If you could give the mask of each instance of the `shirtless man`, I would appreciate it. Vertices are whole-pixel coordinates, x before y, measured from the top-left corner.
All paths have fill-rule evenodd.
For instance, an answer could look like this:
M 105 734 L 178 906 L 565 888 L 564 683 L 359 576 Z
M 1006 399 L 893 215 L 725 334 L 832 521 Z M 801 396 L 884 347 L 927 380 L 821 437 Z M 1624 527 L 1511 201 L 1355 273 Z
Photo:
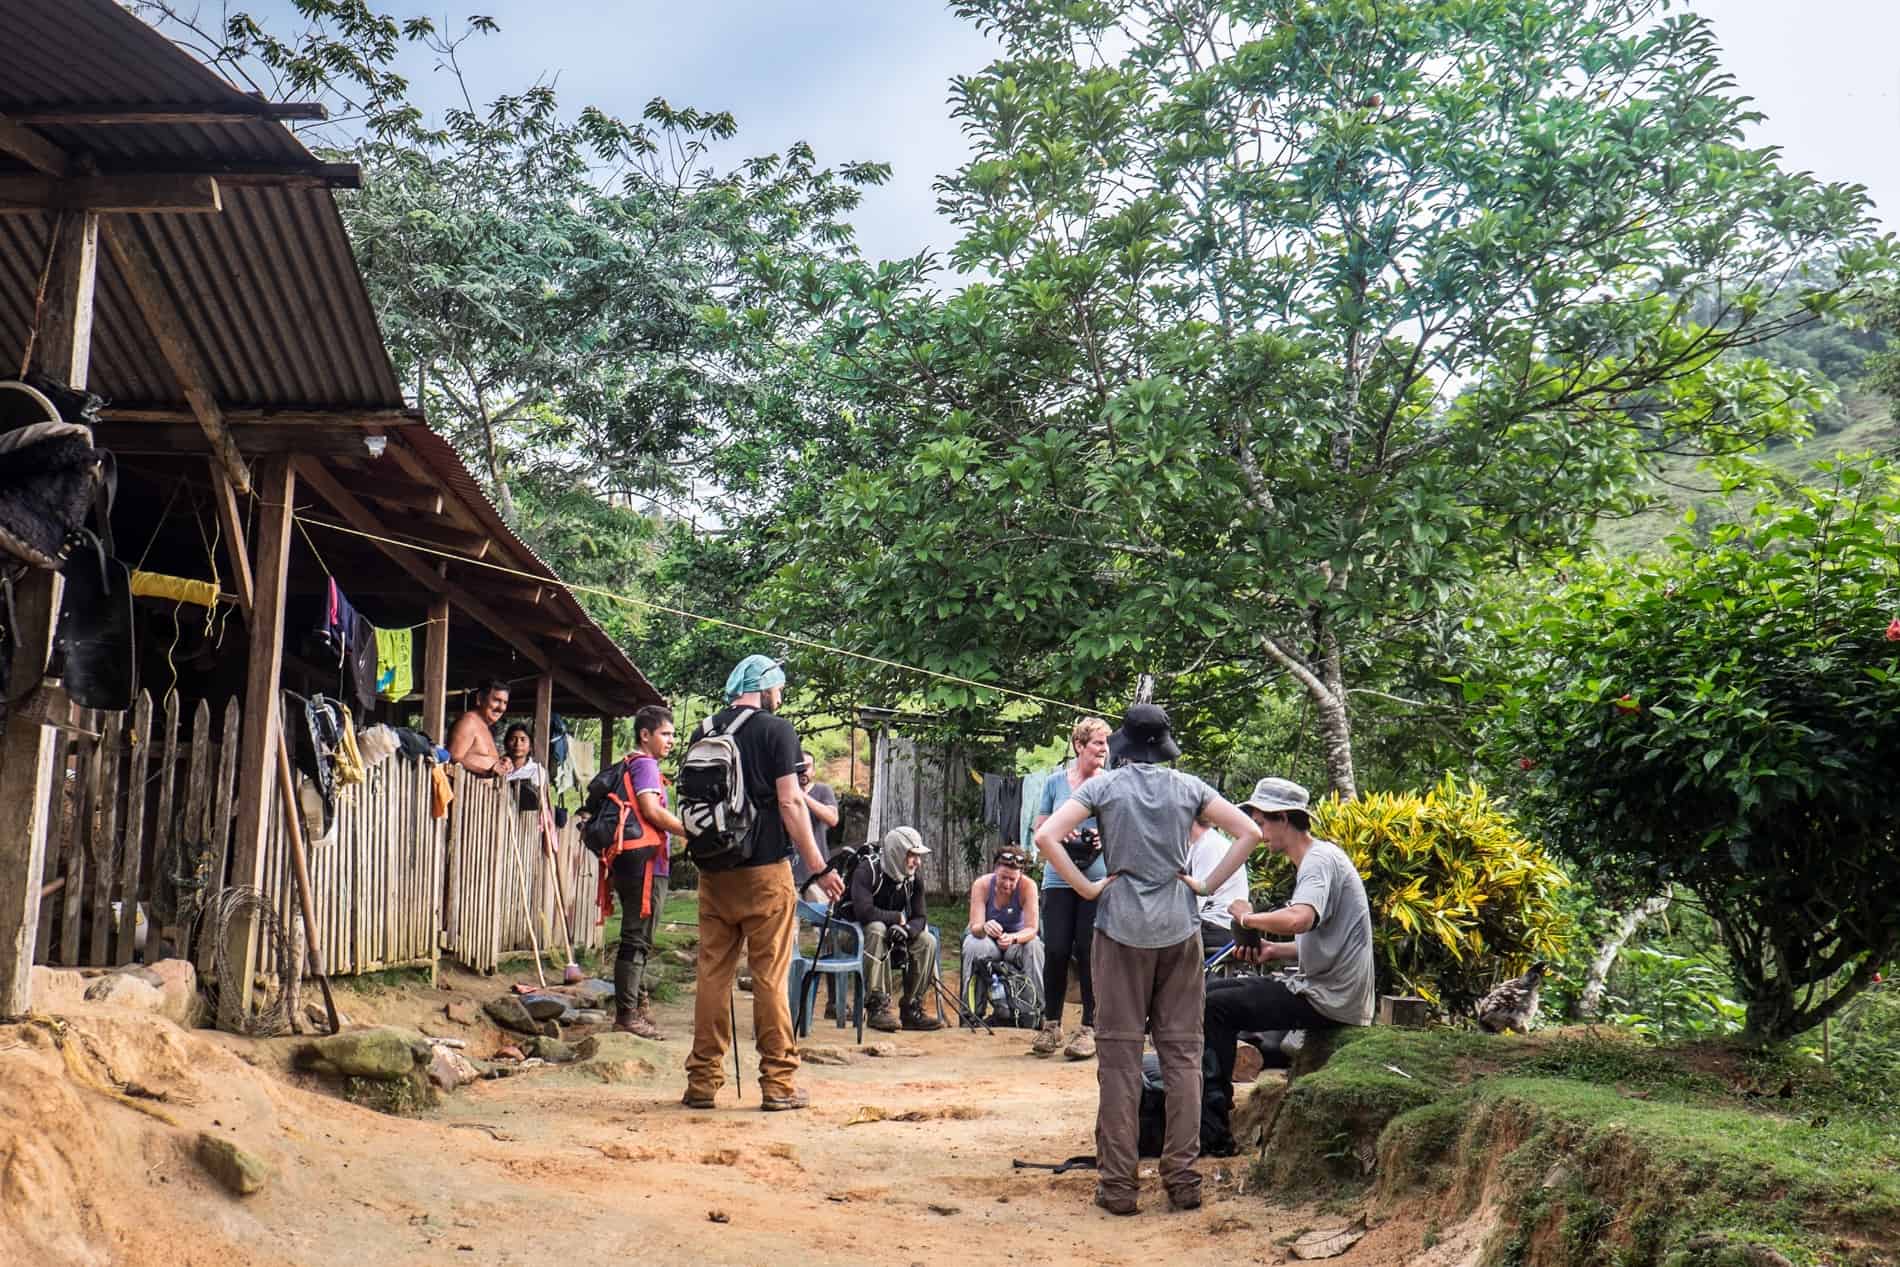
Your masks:
M 474 708 L 465 713 L 452 727 L 447 744 L 452 761 L 479 775 L 506 775 L 512 771 L 514 765 L 496 749 L 492 729 L 506 713 L 510 695 L 509 685 L 498 680 L 488 680 L 476 691 Z

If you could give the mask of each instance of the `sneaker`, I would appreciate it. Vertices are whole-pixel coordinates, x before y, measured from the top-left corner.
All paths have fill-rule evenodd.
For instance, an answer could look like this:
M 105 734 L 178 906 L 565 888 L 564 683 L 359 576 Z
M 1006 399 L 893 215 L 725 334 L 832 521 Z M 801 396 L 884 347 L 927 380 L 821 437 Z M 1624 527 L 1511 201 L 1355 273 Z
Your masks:
M 798 1110 L 808 1107 L 810 1103 L 809 1095 L 804 1089 L 794 1088 L 790 1093 L 783 1095 L 767 1095 L 762 1098 L 761 1107 L 762 1111 L 772 1112 Z
M 870 1014 L 866 1023 L 872 1028 L 884 1032 L 896 1032 L 903 1026 L 897 1005 L 887 997 L 879 997 L 871 1000 L 868 1009 Z
M 1094 1204 L 1112 1214 L 1120 1216 L 1130 1216 L 1137 1213 L 1138 1205 L 1135 1196 L 1113 1196 L 1098 1187 L 1094 1197 Z
M 905 1008 L 901 1015 L 902 1028 L 907 1031 L 932 1031 L 944 1028 L 944 1022 L 932 1014 L 925 1012 L 921 1007 Z
M 702 1110 L 709 1110 L 715 1108 L 715 1098 L 713 1093 L 697 1092 L 689 1087 L 683 1096 L 681 1103 L 689 1109 Z
M 1061 1049 L 1064 1037 L 1058 1022 L 1045 1022 L 1030 1050 L 1030 1054 L 1040 1057 L 1051 1056 Z
M 1083 1025 L 1064 1050 L 1065 1056 L 1071 1060 L 1086 1060 L 1096 1057 L 1096 1042 L 1093 1026 Z

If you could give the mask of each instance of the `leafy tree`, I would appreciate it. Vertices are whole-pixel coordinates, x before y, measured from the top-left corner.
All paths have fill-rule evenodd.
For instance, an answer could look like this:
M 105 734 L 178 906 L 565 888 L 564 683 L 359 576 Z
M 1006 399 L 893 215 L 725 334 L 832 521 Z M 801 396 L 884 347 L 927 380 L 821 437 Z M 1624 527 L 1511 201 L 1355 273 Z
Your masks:
M 280 35 L 246 12 L 231 12 L 215 30 L 165 0 L 141 0 L 140 9 L 235 79 L 279 93 L 313 94 L 332 104 L 334 118 L 311 138 L 363 167 L 363 188 L 338 200 L 398 372 L 432 418 L 486 474 L 503 513 L 513 518 L 511 480 L 526 475 L 557 483 L 579 480 L 606 497 L 644 495 L 671 506 L 688 497 L 713 445 L 729 442 L 734 403 L 745 400 L 747 416 L 770 416 L 770 406 L 751 401 L 753 352 L 769 344 L 790 314 L 779 297 L 779 274 L 799 261 L 845 258 L 855 253 L 845 217 L 889 167 L 868 162 L 824 170 L 803 143 L 719 173 L 710 152 L 738 131 L 731 114 L 676 108 L 656 97 L 634 123 L 589 106 L 569 116 L 545 82 L 477 104 L 457 58 L 464 41 L 499 29 L 482 16 L 451 38 L 426 18 L 398 22 L 362 0 L 295 0 L 303 28 Z M 413 103 L 395 63 L 408 45 L 433 56 L 461 88 L 462 102 L 433 125 Z M 708 308 L 737 313 L 748 338 L 734 341 L 701 319 Z
M 1466 1009 L 1506 975 L 1524 971 L 1533 959 L 1557 960 L 1565 953 L 1572 929 L 1558 897 L 1569 881 L 1538 845 L 1517 831 L 1508 813 L 1479 786 L 1446 777 L 1425 793 L 1369 793 L 1349 802 L 1333 797 L 1315 804 L 1315 834 L 1345 849 L 1361 874 L 1371 906 L 1380 990 L 1415 993 L 1452 1012 Z M 1253 868 L 1252 884 L 1283 896 L 1292 890 L 1292 868 L 1276 854 Z
M 1900 483 L 1892 466 L 1820 468 L 1831 482 L 1764 496 L 1701 542 L 1686 532 L 1670 537 L 1661 556 L 1575 565 L 1568 585 L 1533 611 L 1521 632 L 1505 695 L 1490 729 L 1490 756 L 1522 785 L 1521 806 L 1606 899 L 1644 895 L 1672 885 L 1712 916 L 1747 1014 L 1745 1033 L 1756 1042 L 1786 1038 L 1828 1019 L 1865 987 L 1900 946 L 1900 831 L 1892 807 L 1893 772 L 1900 769 Z
M 931 260 L 804 267 L 787 275 L 787 294 L 827 317 L 821 345 L 800 350 L 822 402 L 804 410 L 786 481 L 825 489 L 809 555 L 769 597 L 794 625 L 824 620 L 856 646 L 902 661 L 1083 703 L 1123 699 L 1137 669 L 1156 671 L 1184 729 L 1233 731 L 1253 713 L 1269 680 L 1291 682 L 1309 699 L 1333 789 L 1355 794 L 1354 709 L 1376 693 L 1439 708 L 1460 609 L 1487 574 L 1575 546 L 1602 510 L 1629 506 L 1638 474 L 1665 452 L 1738 449 L 1795 426 L 1816 397 L 1801 376 L 1730 355 L 1850 296 L 1884 260 L 1858 187 L 1821 185 L 1739 140 L 1753 115 L 1721 70 L 1707 24 L 1652 0 L 1428 0 L 1397 6 L 1354 0 L 965 0 L 956 7 L 1004 44 L 1000 60 L 952 89 L 973 157 L 938 186 L 961 235 L 950 260 L 978 280 L 946 293 Z M 922 696 L 933 707 L 989 720 L 1006 705 L 981 691 L 937 683 Z M 1687 296 L 1711 297 L 1713 320 L 1690 322 Z M 1839 267 L 1823 276 L 1795 265 L 1823 250 Z M 915 687 L 902 675 L 869 675 L 889 691 Z

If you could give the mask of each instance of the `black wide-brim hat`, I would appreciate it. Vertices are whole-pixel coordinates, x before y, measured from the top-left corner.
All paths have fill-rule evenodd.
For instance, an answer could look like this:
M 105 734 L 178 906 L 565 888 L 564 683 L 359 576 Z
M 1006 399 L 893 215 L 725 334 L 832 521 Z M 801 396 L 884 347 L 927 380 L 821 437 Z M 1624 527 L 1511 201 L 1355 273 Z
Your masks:
M 1110 737 L 1111 756 L 1120 761 L 1151 763 L 1171 761 L 1181 756 L 1181 749 L 1172 737 L 1170 720 L 1165 710 L 1158 705 L 1144 703 L 1131 706 L 1124 715 L 1122 728 Z

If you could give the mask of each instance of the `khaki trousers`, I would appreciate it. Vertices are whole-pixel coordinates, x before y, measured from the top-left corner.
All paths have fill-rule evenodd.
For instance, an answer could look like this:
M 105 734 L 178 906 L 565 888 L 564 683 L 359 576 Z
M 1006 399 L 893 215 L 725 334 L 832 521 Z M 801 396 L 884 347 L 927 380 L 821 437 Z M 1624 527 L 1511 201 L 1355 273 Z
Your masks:
M 698 892 L 699 926 L 693 1046 L 686 1062 L 689 1094 L 711 1096 L 722 1086 L 725 1057 L 734 1039 L 731 1020 L 731 993 L 743 945 L 751 971 L 754 1024 L 763 1095 L 791 1095 L 799 1062 L 785 986 L 795 942 L 796 899 L 789 862 L 700 875 Z
M 925 929 L 911 936 L 904 951 L 894 951 L 884 922 L 864 924 L 864 948 L 867 976 L 866 995 L 894 998 L 905 1007 L 920 1008 L 933 989 L 932 982 L 936 968 L 937 936 Z M 901 979 L 891 963 L 894 955 L 902 960 Z M 901 995 L 894 990 L 896 981 L 902 979 Z
M 1203 1004 L 1202 944 L 1198 931 L 1174 946 L 1156 949 L 1135 948 L 1118 942 L 1097 927 L 1093 937 L 1091 973 L 1095 993 L 1099 1101 L 1096 1131 L 1099 1190 L 1108 1197 L 1134 1197 L 1137 1188 L 1139 1111 L 1144 1030 L 1151 1028 L 1165 1083 L 1167 1110 L 1164 1150 L 1158 1166 L 1165 1186 L 1173 1195 L 1199 1194 L 1202 1180 L 1194 1165 L 1199 1153 L 1202 1088 Z

